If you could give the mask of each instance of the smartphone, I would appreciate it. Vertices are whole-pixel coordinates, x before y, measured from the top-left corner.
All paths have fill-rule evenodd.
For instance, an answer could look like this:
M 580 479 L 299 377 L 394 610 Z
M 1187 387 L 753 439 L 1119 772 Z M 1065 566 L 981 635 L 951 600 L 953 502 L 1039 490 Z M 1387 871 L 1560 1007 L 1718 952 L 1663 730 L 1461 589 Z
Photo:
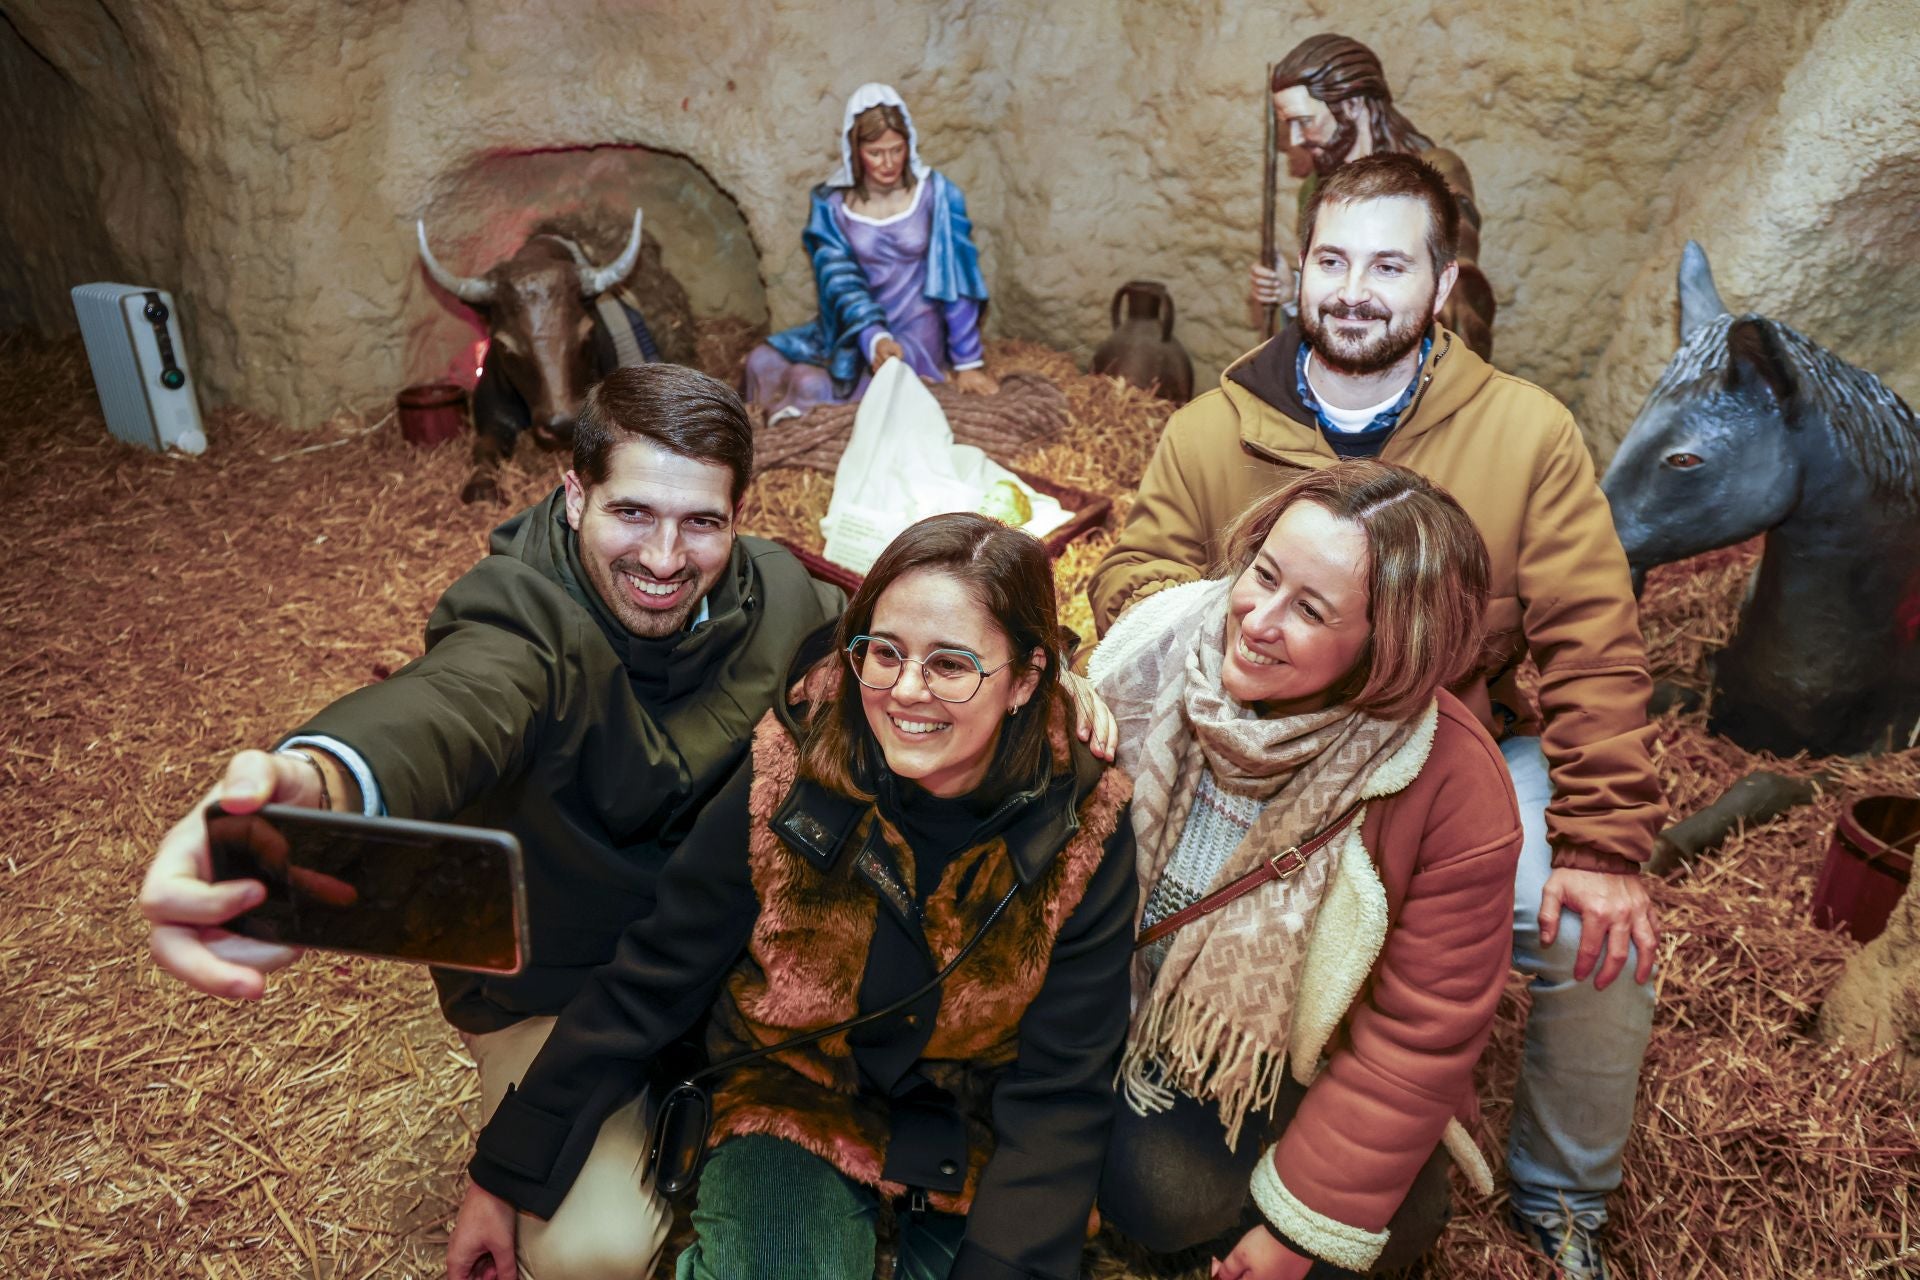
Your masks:
M 514 835 L 497 830 L 270 805 L 250 813 L 229 813 L 216 803 L 206 813 L 213 880 L 260 880 L 268 889 L 265 902 L 225 924 L 232 932 L 261 941 L 499 974 L 517 974 L 528 960 L 523 855 Z

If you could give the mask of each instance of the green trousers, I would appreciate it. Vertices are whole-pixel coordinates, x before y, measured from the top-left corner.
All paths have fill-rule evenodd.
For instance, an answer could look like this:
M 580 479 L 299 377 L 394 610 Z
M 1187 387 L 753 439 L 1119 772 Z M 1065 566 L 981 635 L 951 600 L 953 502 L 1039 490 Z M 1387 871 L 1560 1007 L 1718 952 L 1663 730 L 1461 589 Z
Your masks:
M 730 1139 L 714 1150 L 703 1168 L 691 1217 L 697 1240 L 677 1258 L 676 1280 L 867 1280 L 874 1275 L 879 1197 L 874 1190 L 847 1179 L 829 1163 L 793 1143 L 763 1134 Z M 899 1213 L 895 1265 L 890 1274 L 900 1280 L 946 1280 L 964 1236 L 965 1217 L 931 1212 L 916 1217 Z

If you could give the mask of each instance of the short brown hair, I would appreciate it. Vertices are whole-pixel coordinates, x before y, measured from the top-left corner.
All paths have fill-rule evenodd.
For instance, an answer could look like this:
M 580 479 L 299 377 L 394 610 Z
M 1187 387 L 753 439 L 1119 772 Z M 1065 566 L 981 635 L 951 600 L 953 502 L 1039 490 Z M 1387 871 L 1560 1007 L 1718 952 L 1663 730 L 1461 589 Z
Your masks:
M 751 423 L 740 397 L 727 385 L 694 369 L 672 364 L 644 364 L 619 367 L 588 391 L 573 435 L 573 469 L 588 486 L 605 481 L 613 447 L 632 439 L 644 439 L 678 455 L 728 468 L 733 477 L 732 502 L 738 508 L 753 472 L 753 435 Z
M 902 186 L 910 191 L 916 180 L 911 161 L 913 144 L 911 131 L 903 111 L 895 104 L 881 103 L 867 109 L 855 117 L 848 136 L 848 154 L 853 190 L 864 201 L 867 197 L 865 168 L 858 150 L 861 144 L 875 140 L 890 130 L 897 132 L 907 143 L 909 150 L 909 162 L 903 171 Z
M 801 773 L 842 794 L 868 800 L 883 763 L 845 657 L 847 645 L 870 629 L 879 596 L 892 584 L 913 571 L 932 570 L 949 575 L 964 586 L 1009 640 L 1012 679 L 1034 670 L 1033 650 L 1051 654 L 1058 627 L 1052 567 L 1045 548 L 1034 536 L 979 514 L 957 513 L 924 518 L 898 535 L 876 560 L 840 618 L 833 652 L 816 664 L 805 683 L 819 695 L 809 714 L 801 752 Z M 1047 660 L 1034 694 L 1003 724 L 986 785 L 1032 786 L 1044 781 L 1051 771 L 1050 712 L 1066 703 L 1057 660 Z
M 1304 473 L 1243 511 L 1225 533 L 1222 569 L 1236 575 L 1249 568 L 1280 516 L 1297 502 L 1308 501 L 1360 526 L 1368 541 L 1368 615 L 1372 633 L 1352 671 L 1335 685 L 1333 700 L 1382 718 L 1404 718 L 1418 712 L 1440 687 L 1451 687 L 1474 675 L 1482 644 L 1491 574 L 1485 543 L 1471 519 L 1449 493 L 1409 468 L 1368 459 L 1353 459 Z
M 1427 247 L 1436 277 L 1458 257 L 1460 207 L 1443 177 L 1432 166 L 1412 155 L 1378 152 L 1345 164 L 1317 184 L 1302 214 L 1298 241 L 1304 254 L 1311 252 L 1319 211 L 1327 204 L 1353 204 L 1388 198 L 1409 198 L 1425 204 L 1429 214 Z

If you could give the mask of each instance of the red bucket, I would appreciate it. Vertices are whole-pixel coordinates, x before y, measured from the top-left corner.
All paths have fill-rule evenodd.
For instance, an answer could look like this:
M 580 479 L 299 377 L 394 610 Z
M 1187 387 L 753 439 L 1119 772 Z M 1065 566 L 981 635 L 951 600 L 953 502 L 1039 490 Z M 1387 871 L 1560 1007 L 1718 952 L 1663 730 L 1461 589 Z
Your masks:
M 411 444 L 423 447 L 435 446 L 460 436 L 465 431 L 467 393 L 461 386 L 447 381 L 409 386 L 397 395 L 398 413 L 402 435 Z
M 1910 880 L 1916 844 L 1920 842 L 1920 797 L 1888 794 L 1866 796 L 1849 803 L 1838 820 L 1813 900 L 1814 923 L 1828 930 L 1842 925 L 1862 944 L 1879 935 Z

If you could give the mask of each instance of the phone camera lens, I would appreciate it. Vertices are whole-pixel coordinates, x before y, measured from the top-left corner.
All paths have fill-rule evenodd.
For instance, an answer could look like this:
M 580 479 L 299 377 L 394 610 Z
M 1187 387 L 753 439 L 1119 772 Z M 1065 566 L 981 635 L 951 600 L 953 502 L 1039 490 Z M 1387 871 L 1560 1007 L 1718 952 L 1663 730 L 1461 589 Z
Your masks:
M 143 311 L 143 315 L 151 324 L 163 324 L 169 319 L 170 311 L 164 303 L 157 301 L 153 301 L 146 304 Z
M 162 373 L 160 379 L 163 386 L 171 390 L 181 389 L 186 380 L 184 372 L 177 367 L 165 369 Z

